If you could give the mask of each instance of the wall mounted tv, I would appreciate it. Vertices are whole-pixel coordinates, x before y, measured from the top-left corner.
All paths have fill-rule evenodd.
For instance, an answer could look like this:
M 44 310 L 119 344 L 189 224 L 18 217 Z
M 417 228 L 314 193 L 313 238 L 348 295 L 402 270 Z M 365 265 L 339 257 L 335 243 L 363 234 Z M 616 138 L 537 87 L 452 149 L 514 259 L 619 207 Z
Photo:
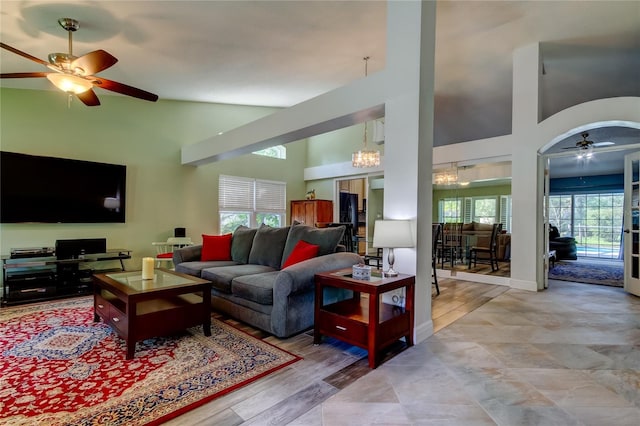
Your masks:
M 125 223 L 126 191 L 126 166 L 77 160 L 23 154 L 0 151 L 0 223 L 11 223 L 37 222 L 44 223 Z

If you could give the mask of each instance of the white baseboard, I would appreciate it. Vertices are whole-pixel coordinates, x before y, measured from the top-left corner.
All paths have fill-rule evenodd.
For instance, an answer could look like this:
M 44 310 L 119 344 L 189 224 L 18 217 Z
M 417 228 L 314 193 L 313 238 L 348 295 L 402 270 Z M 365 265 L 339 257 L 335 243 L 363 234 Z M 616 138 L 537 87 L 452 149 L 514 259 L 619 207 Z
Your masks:
M 414 328 L 414 344 L 418 344 L 434 334 L 433 322 L 430 318 L 429 320 L 421 324 L 417 324 Z

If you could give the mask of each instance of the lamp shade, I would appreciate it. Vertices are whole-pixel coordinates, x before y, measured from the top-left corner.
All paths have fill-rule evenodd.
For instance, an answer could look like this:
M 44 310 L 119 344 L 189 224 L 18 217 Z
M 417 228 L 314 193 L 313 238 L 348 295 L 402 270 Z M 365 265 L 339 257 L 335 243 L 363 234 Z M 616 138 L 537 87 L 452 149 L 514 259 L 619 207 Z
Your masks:
M 414 245 L 413 236 L 411 228 L 411 222 L 408 220 L 376 220 L 374 228 L 373 247 L 378 248 L 398 248 L 413 247 Z

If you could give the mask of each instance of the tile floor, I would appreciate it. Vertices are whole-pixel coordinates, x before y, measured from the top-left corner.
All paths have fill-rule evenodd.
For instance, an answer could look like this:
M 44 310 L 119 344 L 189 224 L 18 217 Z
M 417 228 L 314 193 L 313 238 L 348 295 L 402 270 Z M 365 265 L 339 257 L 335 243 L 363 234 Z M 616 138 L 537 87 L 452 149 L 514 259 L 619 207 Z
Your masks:
M 441 329 L 425 341 L 397 355 L 288 424 L 337 426 L 342 425 L 546 425 L 595 425 L 619 426 L 640 424 L 640 300 L 618 288 L 553 281 L 547 291 L 536 293 L 509 289 Z

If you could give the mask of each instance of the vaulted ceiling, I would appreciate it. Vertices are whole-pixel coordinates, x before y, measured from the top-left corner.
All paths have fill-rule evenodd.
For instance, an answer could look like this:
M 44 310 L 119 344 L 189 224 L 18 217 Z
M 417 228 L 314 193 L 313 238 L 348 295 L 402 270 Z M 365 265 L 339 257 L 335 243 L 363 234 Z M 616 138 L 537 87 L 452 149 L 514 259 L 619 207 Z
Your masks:
M 57 18 L 70 17 L 80 21 L 80 29 L 74 35 L 74 55 L 104 48 L 120 61 L 99 76 L 151 91 L 164 99 L 289 107 L 364 76 L 364 56 L 370 56 L 369 74 L 385 67 L 386 1 L 69 1 L 1 1 L 0 40 L 45 61 L 50 52 L 67 52 L 67 33 L 57 24 Z M 574 104 L 605 97 L 640 96 L 640 1 L 439 1 L 437 8 L 435 94 L 435 146 L 507 134 L 511 133 L 512 53 L 515 48 L 540 41 L 544 67 L 542 79 L 543 119 Z M 0 63 L 2 73 L 45 70 L 43 66 L 2 49 Z M 2 87 L 56 90 L 47 79 L 2 79 Z M 615 128 L 605 137 L 616 138 Z

